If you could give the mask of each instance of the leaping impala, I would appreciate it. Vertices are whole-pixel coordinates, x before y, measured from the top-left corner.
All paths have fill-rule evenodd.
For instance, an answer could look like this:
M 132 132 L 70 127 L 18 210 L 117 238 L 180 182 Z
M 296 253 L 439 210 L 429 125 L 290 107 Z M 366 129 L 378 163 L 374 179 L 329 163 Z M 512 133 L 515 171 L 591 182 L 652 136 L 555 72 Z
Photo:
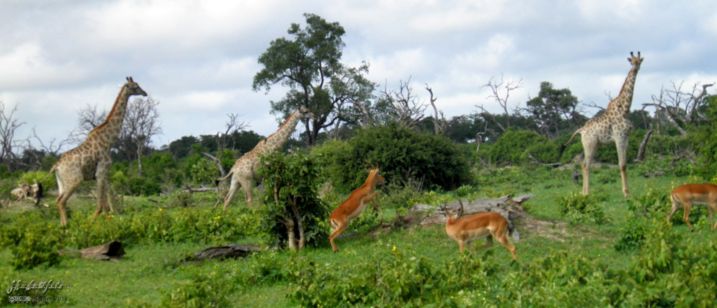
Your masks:
M 334 252 L 338 252 L 338 248 L 334 242 L 334 239 L 340 235 L 348 226 L 350 221 L 361 213 L 365 207 L 367 203 L 373 200 L 377 193 L 375 190 L 376 185 L 385 183 L 384 177 L 378 174 L 379 170 L 378 168 L 374 168 L 369 171 L 369 175 L 363 184 L 352 192 L 348 198 L 331 213 L 330 218 L 330 223 L 332 228 L 332 232 L 329 238 L 330 243 Z
M 693 228 L 689 221 L 689 214 L 693 203 L 694 204 L 704 204 L 708 205 L 710 222 L 712 222 L 715 210 L 717 212 L 717 185 L 709 183 L 705 183 L 703 184 L 684 184 L 673 189 L 671 193 L 672 207 L 671 211 L 667 218 L 668 223 L 669 223 L 673 215 L 679 208 L 681 203 L 684 210 L 683 215 L 683 219 L 690 229 Z M 711 229 L 717 228 L 717 222 L 715 222 Z
M 443 205 L 441 208 L 447 216 L 445 228 L 447 234 L 458 243 L 460 252 L 463 253 L 467 244 L 476 239 L 484 237 L 488 238 L 488 245 L 492 244 L 491 237 L 494 238 L 510 252 L 513 260 L 517 260 L 516 250 L 515 246 L 508 240 L 508 234 L 512 235 L 514 230 L 511 224 L 501 214 L 494 212 L 484 212 L 463 216 L 463 205 L 461 201 L 460 206 L 457 214 L 449 214 L 449 210 Z

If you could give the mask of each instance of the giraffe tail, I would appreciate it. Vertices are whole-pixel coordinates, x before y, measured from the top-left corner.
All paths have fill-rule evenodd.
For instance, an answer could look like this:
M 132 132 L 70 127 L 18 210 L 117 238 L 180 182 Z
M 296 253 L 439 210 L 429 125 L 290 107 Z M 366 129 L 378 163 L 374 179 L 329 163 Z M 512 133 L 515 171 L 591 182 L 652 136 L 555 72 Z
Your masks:
M 224 176 L 216 179 L 216 183 L 217 185 L 222 182 L 228 179 L 233 173 L 233 171 L 230 171 Z
M 579 133 L 581 133 L 581 129 L 579 129 L 575 131 L 568 140 L 568 141 L 561 145 L 559 149 L 559 156 L 557 157 L 562 157 L 563 154 L 568 145 L 571 143 L 575 136 Z

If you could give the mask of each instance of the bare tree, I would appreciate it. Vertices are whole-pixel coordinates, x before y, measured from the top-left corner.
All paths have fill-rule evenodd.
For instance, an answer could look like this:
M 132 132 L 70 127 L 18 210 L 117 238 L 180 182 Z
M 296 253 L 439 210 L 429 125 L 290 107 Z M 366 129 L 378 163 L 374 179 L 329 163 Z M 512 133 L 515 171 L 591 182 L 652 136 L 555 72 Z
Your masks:
M 410 86 L 411 78 L 406 81 L 400 81 L 399 89 L 395 91 L 388 91 L 385 87 L 382 96 L 383 104 L 385 104 L 387 115 L 390 121 L 393 121 L 404 127 L 413 128 L 423 119 L 425 110 L 428 106 L 425 104 L 420 102 L 413 93 L 413 88 Z
M 499 80 L 492 76 L 489 81 L 482 86 L 490 89 L 491 93 L 488 97 L 494 100 L 501 108 L 505 116 L 505 122 L 501 124 L 493 117 L 491 120 L 503 131 L 507 130 L 510 126 L 510 96 L 512 92 L 521 87 L 522 79 L 516 82 L 514 81 L 505 81 L 502 74 Z M 478 108 L 482 110 L 484 114 L 490 114 L 481 104 Z
M 655 107 L 657 120 L 662 120 L 667 122 L 678 130 L 682 136 L 687 136 L 686 126 L 705 119 L 703 114 L 700 112 L 705 103 L 708 96 L 707 88 L 712 87 L 715 83 L 705 84 L 695 83 L 690 90 L 683 90 L 684 85 L 684 81 L 678 83 L 672 82 L 672 89 L 666 89 L 662 87 L 658 95 L 652 95 L 651 102 L 643 104 L 643 110 L 648 107 Z
M 248 124 L 244 122 L 241 122 L 237 119 L 239 118 L 238 114 L 234 113 L 227 114 L 228 119 L 225 123 L 225 131 L 217 133 L 218 147 L 218 152 L 220 152 L 227 147 L 227 139 L 229 139 L 230 135 L 245 129 L 248 127 Z M 234 148 L 234 145 L 231 147 Z
M 78 144 L 84 141 L 90 132 L 96 127 L 103 123 L 107 115 L 107 110 L 98 110 L 96 105 L 87 104 L 83 108 L 79 110 L 78 123 L 78 127 L 72 131 L 67 139 L 71 143 Z
M 24 122 L 20 122 L 16 117 L 17 105 L 11 109 L 7 109 L 4 103 L 0 101 L 0 163 L 6 164 L 11 160 L 15 158 L 14 147 L 17 141 L 15 139 L 15 135 L 18 128 L 25 124 Z
M 434 133 L 437 135 L 443 134 L 447 126 L 447 122 L 443 113 L 443 112 L 438 110 L 435 103 L 437 101 L 437 97 L 435 97 L 432 89 L 427 83 L 425 86 L 427 91 L 429 92 L 429 100 L 434 112 L 433 122 L 434 126 Z
M 34 126 L 32 132 L 32 137 L 28 138 L 28 148 L 36 148 L 50 155 L 55 156 L 59 156 L 60 152 L 64 146 L 71 142 L 70 138 L 66 138 L 58 141 L 57 139 L 53 138 L 47 143 L 42 140 L 38 135 Z M 30 141 L 31 139 L 35 142 Z M 34 145 L 36 142 L 37 146 Z
M 130 146 L 135 152 L 135 157 L 137 161 L 138 175 L 142 176 L 142 166 L 141 159 L 143 154 L 151 143 L 151 138 L 161 132 L 161 128 L 159 125 L 159 114 L 157 110 L 159 102 L 149 97 L 145 98 L 136 98 L 129 102 L 120 136 L 122 146 L 126 147 L 125 150 L 129 150 Z

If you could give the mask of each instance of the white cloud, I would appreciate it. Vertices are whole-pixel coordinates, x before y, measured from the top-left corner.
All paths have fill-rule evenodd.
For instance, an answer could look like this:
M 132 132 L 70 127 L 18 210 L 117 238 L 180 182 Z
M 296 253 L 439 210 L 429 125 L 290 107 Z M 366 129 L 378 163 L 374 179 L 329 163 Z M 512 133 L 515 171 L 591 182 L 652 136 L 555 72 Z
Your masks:
M 82 80 L 87 77 L 88 73 L 79 63 L 52 63 L 46 59 L 46 52 L 36 43 L 25 43 L 16 47 L 8 53 L 0 55 L 0 90 L 20 90 L 35 87 L 50 87 L 75 83 Z
M 412 77 L 415 92 L 425 100 L 424 83 L 430 83 L 439 99 L 438 104 L 448 116 L 474 112 L 476 103 L 498 112 L 482 86 L 493 76 L 503 75 L 506 80 L 523 80 L 522 87 L 512 95 L 513 102 L 523 104 L 529 95 L 537 95 L 540 81 L 549 81 L 559 88 L 569 88 L 581 101 L 607 104 L 606 92 L 616 96 L 629 67 L 624 59 L 630 50 L 641 49 L 646 59 L 636 85 L 635 103 L 644 102 L 663 85 L 672 81 L 715 82 L 717 48 L 708 38 L 717 36 L 717 16 L 710 1 L 682 3 L 664 0 L 650 1 L 639 0 L 521 1 L 495 0 L 410 0 L 268 1 L 118 0 L 104 2 L 88 1 L 53 1 L 39 4 L 34 1 L 0 1 L 0 99 L 10 106 L 18 105 L 18 114 L 30 127 L 38 126 L 38 133 L 59 137 L 76 126 L 76 110 L 89 103 L 109 108 L 125 76 L 132 75 L 160 104 L 160 115 L 164 131 L 158 143 L 166 143 L 183 135 L 213 133 L 222 128 L 226 113 L 236 112 L 261 134 L 269 134 L 276 129 L 275 116 L 270 114 L 269 101 L 282 98 L 286 90 L 278 85 L 267 94 L 251 90 L 252 78 L 260 68 L 257 59 L 273 39 L 285 35 L 291 22 L 303 23 L 303 13 L 316 13 L 331 22 L 336 21 L 346 28 L 344 61 L 354 66 L 365 60 L 370 63 L 370 79 L 394 87 L 399 81 Z

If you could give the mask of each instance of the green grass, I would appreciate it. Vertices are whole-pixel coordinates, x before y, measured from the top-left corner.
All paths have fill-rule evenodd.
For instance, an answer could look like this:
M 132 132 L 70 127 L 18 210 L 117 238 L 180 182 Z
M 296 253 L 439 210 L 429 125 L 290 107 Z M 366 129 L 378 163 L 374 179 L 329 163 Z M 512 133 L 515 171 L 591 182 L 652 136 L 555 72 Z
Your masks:
M 442 226 L 416 227 L 372 235 L 362 230 L 347 230 L 347 235 L 336 240 L 342 251 L 333 254 L 329 247 L 309 248 L 297 253 L 287 251 L 264 252 L 244 260 L 233 260 L 186 264 L 179 261 L 187 255 L 207 247 L 207 243 L 137 243 L 126 248 L 126 257 L 119 261 L 105 262 L 66 258 L 58 266 L 47 268 L 42 266 L 27 270 L 15 270 L 10 266 L 12 256 L 9 248 L 0 249 L 0 273 L 6 273 L 0 284 L 5 285 L 16 279 L 41 281 L 48 280 L 60 281 L 66 286 L 61 292 L 73 306 L 93 306 L 160 305 L 163 297 L 182 284 L 190 283 L 196 275 L 215 273 L 234 279 L 241 279 L 252 274 L 263 254 L 273 254 L 279 264 L 286 264 L 300 260 L 339 267 L 354 262 L 363 262 L 398 251 L 422 256 L 432 262 L 441 263 L 458 258 L 458 245 L 446 236 Z M 567 225 L 567 232 L 557 239 L 521 230 L 522 240 L 516 243 L 520 263 L 543 257 L 553 252 L 565 251 L 607 264 L 612 269 L 619 270 L 628 268 L 634 253 L 617 252 L 613 247 L 623 226 L 630 223 L 626 201 L 622 195 L 617 168 L 600 168 L 592 172 L 592 192 L 600 197 L 608 222 L 602 225 Z M 563 171 L 542 169 L 529 170 L 506 168 L 480 177 L 472 196 L 493 197 L 508 193 L 532 193 L 533 197 L 524 206 L 533 217 L 547 221 L 562 222 L 558 200 L 567 195 L 581 191 L 579 186 L 571 181 L 572 170 Z M 295 286 L 290 282 L 279 279 L 239 285 L 227 296 L 230 302 L 238 306 L 267 307 L 296 306 L 287 296 Z M 631 191 L 634 196 L 644 194 L 649 188 L 667 192 L 674 186 L 688 181 L 687 178 L 662 177 L 658 178 L 641 178 L 633 172 L 629 180 Z M 491 248 L 482 248 L 482 240 L 470 246 L 469 253 L 476 257 L 488 254 L 500 265 L 499 271 L 507 269 L 510 265 L 510 254 L 496 242 Z M 123 211 L 128 212 L 156 210 L 168 201 L 163 197 L 135 198 L 124 199 Z M 90 215 L 94 201 L 86 198 L 75 198 L 70 201 L 73 218 Z M 674 228 L 686 237 L 704 237 L 706 241 L 715 240 L 717 236 L 703 225 L 694 232 L 690 232 L 676 221 Z M 207 193 L 194 196 L 194 207 L 211 207 L 216 199 Z M 9 223 L 24 212 L 14 209 L 1 209 L 0 223 Z M 55 208 L 42 210 L 47 221 L 59 221 Z M 384 209 L 384 220 L 394 216 L 396 209 Z M 258 242 L 256 238 L 238 238 L 233 242 Z M 232 207 L 246 206 L 239 200 Z M 670 208 L 667 204 L 664 209 L 665 215 Z

